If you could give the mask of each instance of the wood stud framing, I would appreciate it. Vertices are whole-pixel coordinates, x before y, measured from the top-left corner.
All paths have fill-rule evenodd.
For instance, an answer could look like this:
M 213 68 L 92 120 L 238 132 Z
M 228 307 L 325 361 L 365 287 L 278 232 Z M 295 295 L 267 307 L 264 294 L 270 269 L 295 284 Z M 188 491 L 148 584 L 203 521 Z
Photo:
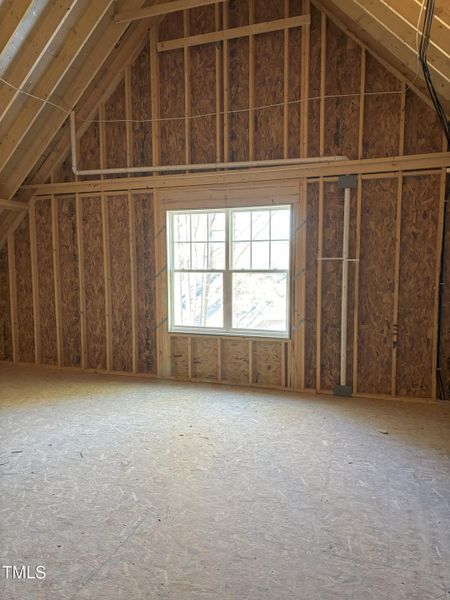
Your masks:
M 399 299 L 400 264 L 401 236 L 402 197 L 403 183 L 403 176 L 399 173 L 397 180 L 397 194 L 396 217 L 395 252 L 395 264 L 394 287 L 393 317 L 392 324 L 393 329 L 392 352 L 392 365 L 391 388 L 391 394 L 395 397 L 397 387 L 396 383 L 397 377 L 397 353 L 398 331 Z
M 288 128 L 289 122 L 288 118 L 289 114 L 288 110 L 289 90 L 289 29 L 284 30 L 284 44 L 283 83 L 283 100 L 284 104 L 283 109 L 283 154 L 284 158 L 288 158 Z M 284 15 L 286 19 L 289 15 L 289 0 L 284 0 Z
M 216 161 L 219 162 L 222 160 L 223 152 L 223 146 L 222 142 L 223 134 L 223 127 L 222 123 L 223 119 L 222 113 L 223 99 L 224 93 L 222 88 L 223 86 L 223 49 L 216 43 L 215 52 L 215 91 L 216 101 L 215 105 L 216 113 L 215 123 L 216 131 Z M 216 31 L 219 31 L 221 26 L 221 4 L 215 4 L 215 27 Z
M 55 317 L 56 325 L 57 359 L 58 366 L 63 366 L 63 360 L 62 347 L 63 343 L 62 334 L 62 323 L 61 302 L 60 269 L 59 246 L 58 212 L 58 203 L 57 198 L 53 195 L 51 199 L 52 231 L 53 272 L 54 276 Z
M 118 12 L 114 18 L 117 23 L 125 22 L 129 23 L 136 20 L 147 19 L 157 16 L 164 15 L 182 10 L 186 10 L 192 8 L 214 4 L 222 0 L 171 0 L 166 2 L 160 3 L 154 6 L 129 10 Z
M 12 334 L 12 348 L 13 362 L 16 363 L 19 359 L 19 337 L 18 326 L 17 303 L 16 271 L 15 262 L 15 247 L 14 234 L 12 231 L 8 236 L 8 267 L 9 277 L 10 299 L 11 322 Z
M 37 257 L 36 228 L 35 201 L 33 200 L 30 205 L 29 216 L 29 230 L 30 240 L 31 262 L 32 291 L 33 303 L 34 338 L 35 360 L 36 364 L 39 364 L 41 360 L 41 344 L 40 321 L 39 290 L 38 268 Z
M 302 29 L 302 42 L 301 81 L 301 94 L 300 117 L 300 133 L 301 137 L 300 142 L 300 157 L 306 157 L 308 153 L 307 147 L 308 145 L 308 131 L 309 93 L 309 58 L 310 36 L 310 31 L 309 18 L 307 23 Z M 309 15 L 310 11 L 310 0 L 302 0 L 302 10 L 305 15 Z
M 249 128 L 249 160 L 254 160 L 254 135 L 255 123 L 254 106 L 255 102 L 254 100 L 255 92 L 254 88 L 255 84 L 255 47 L 253 34 L 249 34 L 249 39 L 248 47 L 249 55 L 249 64 L 248 68 L 249 78 L 249 96 L 248 100 L 249 112 L 248 116 Z M 249 17 L 249 24 L 254 25 L 254 0 L 248 0 Z
M 185 46 L 183 50 L 184 52 L 184 116 L 185 114 L 184 123 L 185 151 L 185 158 L 186 164 L 190 164 L 191 160 L 190 143 L 190 119 L 191 111 L 190 88 L 190 52 L 189 47 Z M 184 34 L 187 38 L 189 34 L 189 13 L 185 9 L 183 12 L 183 24 Z
M 86 320 L 86 305 L 85 286 L 84 263 L 84 247 L 83 240 L 82 217 L 82 202 L 81 197 L 77 194 L 75 198 L 76 208 L 76 228 L 78 255 L 79 298 L 80 314 L 81 362 L 81 366 L 84 370 L 87 365 L 87 343 Z
M 151 113 L 153 121 L 152 122 L 152 156 L 153 164 L 158 165 L 160 164 L 159 132 L 159 93 L 159 71 L 156 45 L 157 45 L 157 27 L 151 27 L 149 37 L 150 59 L 151 93 Z
M 323 245 L 323 225 L 324 203 L 324 182 L 323 178 L 319 178 L 319 198 L 318 221 L 318 236 L 317 259 L 317 294 L 316 317 L 316 391 L 321 392 L 321 332 L 322 310 L 322 267 Z
M 269 32 L 282 30 L 300 26 L 307 26 L 309 23 L 309 15 L 294 17 L 261 23 L 254 24 L 254 8 L 252 5 L 255 0 L 249 0 L 249 25 L 210 33 L 197 35 L 158 43 L 158 51 L 161 52 L 187 47 L 219 42 L 249 36 L 250 40 L 256 35 Z
M 223 109 L 224 113 L 223 118 L 223 138 L 224 144 L 223 157 L 224 161 L 229 161 L 229 82 L 229 59 L 228 40 L 224 40 L 223 45 Z M 229 23 L 228 2 L 223 2 L 223 30 L 227 29 Z
M 358 340 L 360 289 L 361 224 L 364 205 L 363 181 L 370 179 L 397 178 L 395 235 L 395 264 L 392 319 L 393 326 L 391 382 L 391 396 L 397 395 L 397 336 L 398 332 L 403 180 L 412 174 L 441 174 L 441 194 L 436 252 L 435 301 L 433 316 L 432 399 L 436 399 L 435 370 L 436 366 L 437 306 L 439 259 L 445 180 L 445 165 L 450 162 L 448 154 L 405 155 L 406 83 L 401 81 L 400 123 L 398 157 L 364 159 L 363 135 L 365 112 L 370 113 L 366 101 L 366 62 L 370 57 L 364 45 L 360 45 L 361 53 L 359 116 L 357 147 L 358 161 L 346 161 L 342 163 L 224 173 L 194 174 L 187 172 L 181 175 L 165 176 L 156 173 L 152 176 L 78 181 L 39 186 L 35 196 L 51 193 L 52 237 L 58 366 L 63 366 L 62 337 L 58 218 L 58 194 L 75 193 L 81 349 L 81 368 L 87 368 L 86 300 L 85 296 L 82 203 L 83 194 L 100 197 L 102 220 L 102 240 L 105 284 L 107 371 L 113 368 L 111 275 L 108 202 L 108 195 L 117 192 L 127 198 L 129 228 L 132 371 L 138 373 L 138 342 L 136 228 L 133 192 L 139 190 L 154 190 L 154 218 L 156 289 L 156 327 L 158 376 L 172 376 L 171 353 L 172 336 L 167 332 L 167 308 L 162 300 L 167 292 L 165 246 L 165 210 L 161 203 L 158 189 L 197 186 L 225 185 L 234 183 L 256 187 L 288 179 L 298 183 L 298 202 L 294 203 L 294 241 L 292 249 L 293 273 L 292 293 L 294 300 L 292 341 L 280 342 L 280 386 L 300 390 L 305 389 L 305 292 L 307 197 L 309 185 L 318 181 L 317 292 L 315 340 L 316 390 L 321 392 L 322 296 L 322 258 L 324 243 L 325 182 L 332 181 L 341 173 L 358 174 L 355 225 L 355 264 L 353 328 L 353 394 L 363 395 L 358 392 Z M 285 159 L 289 154 L 289 33 L 294 19 L 301 31 L 300 157 L 307 156 L 310 34 L 309 18 L 289 17 L 289 0 L 284 0 L 284 18 L 269 27 L 262 23 L 255 24 L 254 0 L 249 0 L 249 25 L 229 32 L 229 2 L 215 3 L 214 32 L 189 37 L 189 15 L 186 7 L 183 12 L 184 39 L 158 43 L 157 27 L 152 27 L 149 32 L 152 158 L 153 164 L 160 165 L 158 52 L 182 47 L 184 59 L 184 131 L 186 164 L 190 163 L 191 114 L 190 97 L 190 47 L 198 43 L 220 42 L 215 44 L 215 159 L 228 161 L 230 157 L 230 120 L 228 112 L 230 104 L 229 42 L 237 33 L 249 37 L 248 74 L 249 160 L 255 156 L 255 35 L 262 31 L 283 30 L 283 81 L 282 153 Z M 3 200 L 0 208 L 29 211 L 29 224 L 35 353 L 35 362 L 40 362 L 40 320 L 35 208 L 33 201 L 21 207 L 16 200 Z M 321 12 L 319 132 L 319 154 L 326 154 L 326 122 L 327 13 Z M 14 362 L 19 360 L 19 342 L 14 234 L 7 235 L 13 351 Z M 248 385 L 258 385 L 258 343 L 265 341 L 246 339 L 248 355 Z M 186 344 L 188 379 L 198 380 L 196 359 L 197 343 L 195 336 L 188 336 Z M 131 66 L 125 69 L 125 110 L 127 119 L 132 118 Z M 225 339 L 217 336 L 217 381 L 222 381 L 224 370 L 222 361 L 228 349 Z M 125 141 L 127 166 L 132 166 L 132 127 L 127 120 Z M 100 124 L 100 166 L 106 167 L 105 124 Z M 302 17 L 310 13 L 310 0 L 302 0 Z M 100 122 L 105 117 L 104 97 L 99 112 Z
M 359 295 L 360 265 L 361 229 L 362 195 L 362 178 L 360 174 L 358 177 L 357 197 L 356 216 L 356 229 L 355 252 L 355 261 L 354 298 L 354 311 L 353 334 L 353 364 L 352 387 L 353 394 L 357 394 L 358 384 L 358 349 L 359 313 Z

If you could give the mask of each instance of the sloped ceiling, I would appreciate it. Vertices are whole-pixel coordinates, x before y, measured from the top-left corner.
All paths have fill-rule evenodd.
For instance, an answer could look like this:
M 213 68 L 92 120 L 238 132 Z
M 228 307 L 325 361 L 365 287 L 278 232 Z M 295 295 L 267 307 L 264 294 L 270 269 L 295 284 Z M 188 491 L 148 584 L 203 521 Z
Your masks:
M 138 48 L 145 34 L 155 21 L 149 20 L 130 23 L 115 23 L 114 13 L 156 3 L 138 0 L 6 0 L 0 6 L 0 199 L 15 199 L 20 186 L 35 168 L 38 160 L 64 128 L 69 112 L 81 101 L 89 106 L 100 101 L 103 88 L 123 67 L 132 55 L 132 49 Z M 14 211 L 3 209 L 0 214 L 0 231 L 6 231 L 18 216 Z M 48 169 L 47 178 L 51 169 L 50 162 L 45 162 Z M 108 68 L 112 63 L 114 71 Z M 97 80 L 102 73 L 102 81 Z
M 4 0 L 0 4 L 0 77 L 11 85 L 0 80 L 0 199 L 29 200 L 29 195 L 19 191 L 23 181 L 45 181 L 56 163 L 66 154 L 69 143 L 67 115 L 77 105 L 77 114 L 88 119 L 117 84 L 125 66 L 130 63 L 139 50 L 149 28 L 158 21 L 152 20 L 137 21 L 130 24 L 116 23 L 113 17 L 116 12 L 160 3 L 154 0 Z M 314 0 L 315 4 L 418 87 L 424 89 L 424 84 L 417 60 L 417 26 L 423 19 L 422 0 Z M 450 8 L 447 0 L 437 0 L 429 55 L 434 81 L 448 111 L 450 105 Z M 13 227 L 20 213 L 0 208 L 0 239 Z M 32 95 L 49 100 L 46 105 Z M 25 90 L 31 96 L 20 93 L 18 89 Z
M 318 5 L 337 19 L 352 33 L 369 48 L 404 75 L 410 82 L 414 81 L 415 86 L 428 95 L 417 56 L 420 37 L 417 32 L 422 30 L 426 0 L 318 0 Z M 428 59 L 434 84 L 447 111 L 450 112 L 450 4 L 448 0 L 436 0 L 434 16 L 428 53 Z

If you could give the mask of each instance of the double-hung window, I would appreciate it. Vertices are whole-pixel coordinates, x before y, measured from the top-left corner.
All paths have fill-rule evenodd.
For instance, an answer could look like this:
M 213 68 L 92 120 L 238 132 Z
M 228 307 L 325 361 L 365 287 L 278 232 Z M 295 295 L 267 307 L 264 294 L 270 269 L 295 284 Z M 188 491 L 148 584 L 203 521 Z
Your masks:
M 181 332 L 276 337 L 286 338 L 289 334 L 290 229 L 291 211 L 289 206 L 167 211 L 168 246 L 169 332 Z

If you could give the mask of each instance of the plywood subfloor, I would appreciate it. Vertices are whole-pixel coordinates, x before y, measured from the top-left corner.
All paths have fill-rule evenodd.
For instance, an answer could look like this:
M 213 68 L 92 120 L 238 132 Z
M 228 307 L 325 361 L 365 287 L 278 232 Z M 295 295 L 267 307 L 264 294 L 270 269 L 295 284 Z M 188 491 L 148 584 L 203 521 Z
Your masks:
M 142 600 L 446 600 L 450 595 L 450 411 L 448 406 L 317 397 L 86 374 L 4 365 L 0 365 L 1 429 L 1 564 L 46 565 L 46 580 L 11 583 L 0 577 L 0 598 L 16 600 Z

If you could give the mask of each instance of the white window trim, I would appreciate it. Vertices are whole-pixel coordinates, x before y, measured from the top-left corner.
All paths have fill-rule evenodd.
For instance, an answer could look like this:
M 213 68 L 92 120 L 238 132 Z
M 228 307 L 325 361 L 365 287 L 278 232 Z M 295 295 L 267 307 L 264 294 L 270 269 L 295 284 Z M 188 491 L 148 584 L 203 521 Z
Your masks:
M 168 334 L 177 334 L 208 335 L 212 336 L 256 338 L 289 340 L 291 336 L 291 280 L 292 258 L 292 226 L 288 240 L 289 254 L 289 267 L 285 269 L 230 269 L 230 260 L 232 252 L 232 224 L 231 213 L 235 211 L 247 211 L 289 209 L 292 224 L 292 204 L 279 204 L 242 207 L 208 208 L 194 209 L 170 209 L 166 211 L 166 225 L 168 233 L 167 240 L 167 279 L 168 301 Z M 252 274 L 257 273 L 286 273 L 286 331 L 241 329 L 232 328 L 232 273 Z M 225 269 L 198 269 L 194 270 L 188 269 L 175 269 L 173 251 L 173 221 L 172 216 L 176 214 L 207 214 L 213 212 L 225 213 Z M 173 292 L 173 276 L 174 272 L 215 273 L 223 273 L 223 294 L 224 324 L 223 328 L 186 326 L 177 326 L 173 324 L 173 311 L 174 307 Z M 271 241 L 278 241 L 269 239 L 269 254 L 271 251 Z

